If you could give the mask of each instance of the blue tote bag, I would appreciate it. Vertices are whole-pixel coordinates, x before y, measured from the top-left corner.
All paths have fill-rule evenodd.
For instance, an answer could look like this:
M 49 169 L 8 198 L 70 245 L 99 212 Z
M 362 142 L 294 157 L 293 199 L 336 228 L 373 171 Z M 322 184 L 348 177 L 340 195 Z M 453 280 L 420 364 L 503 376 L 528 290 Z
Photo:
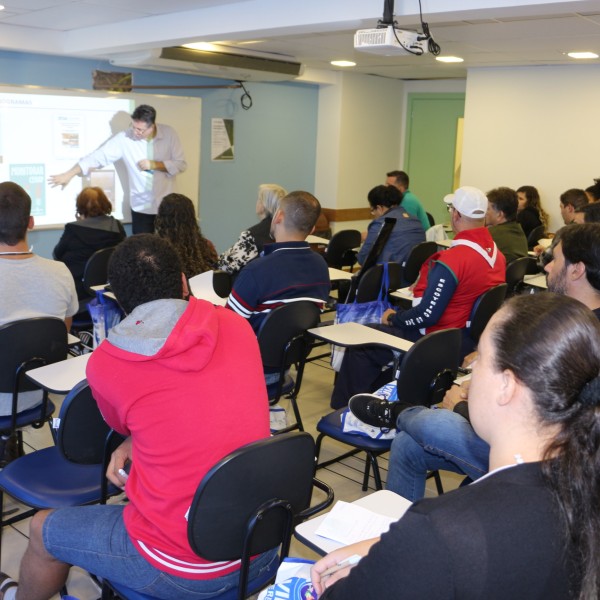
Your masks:
M 351 303 L 338 303 L 336 309 L 336 314 L 335 323 L 342 323 L 353 322 L 364 324 L 380 323 L 383 313 L 388 309 L 392 307 L 387 298 L 387 293 L 389 289 L 389 281 L 388 264 L 384 262 L 382 282 L 377 299 L 371 302 L 359 303 L 356 300 Z M 331 365 L 334 370 L 339 371 L 345 350 L 343 347 L 332 345 L 331 360 Z

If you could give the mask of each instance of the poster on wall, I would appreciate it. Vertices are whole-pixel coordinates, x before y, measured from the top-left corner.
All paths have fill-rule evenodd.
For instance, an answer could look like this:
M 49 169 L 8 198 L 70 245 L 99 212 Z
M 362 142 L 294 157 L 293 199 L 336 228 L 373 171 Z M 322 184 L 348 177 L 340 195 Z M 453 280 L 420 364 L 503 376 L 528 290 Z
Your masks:
M 212 118 L 211 123 L 211 161 L 230 161 L 234 159 L 234 124 L 233 119 Z

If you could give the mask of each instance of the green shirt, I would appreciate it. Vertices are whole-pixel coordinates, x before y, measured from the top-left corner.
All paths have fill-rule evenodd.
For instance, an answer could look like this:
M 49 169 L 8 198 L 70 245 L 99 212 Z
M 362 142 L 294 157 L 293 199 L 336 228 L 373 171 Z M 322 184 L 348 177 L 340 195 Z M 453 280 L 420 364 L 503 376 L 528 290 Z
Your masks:
M 424 230 L 430 229 L 430 223 L 426 212 L 418 198 L 411 192 L 407 189 L 404 193 L 401 205 L 409 214 L 418 218 L 423 226 Z
M 523 257 L 528 255 L 528 247 L 527 240 L 520 223 L 513 221 L 499 224 L 488 228 L 491 235 L 499 250 L 504 254 L 507 264 L 518 258 Z

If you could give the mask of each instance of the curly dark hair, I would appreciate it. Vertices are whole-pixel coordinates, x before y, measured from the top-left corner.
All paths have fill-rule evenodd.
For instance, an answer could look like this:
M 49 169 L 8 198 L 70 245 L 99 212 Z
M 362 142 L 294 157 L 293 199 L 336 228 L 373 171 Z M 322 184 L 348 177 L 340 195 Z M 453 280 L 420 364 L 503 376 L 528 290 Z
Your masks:
M 179 254 L 184 272 L 188 278 L 192 277 L 213 268 L 218 258 L 215 250 L 211 243 L 203 236 L 198 225 L 195 209 L 191 200 L 183 194 L 171 193 L 164 197 L 159 207 L 156 222 L 156 233 L 161 237 L 170 241 Z
M 128 238 L 118 245 L 111 257 L 108 267 L 108 280 L 119 303 L 125 312 L 129 314 L 139 305 L 159 299 L 183 299 L 183 288 L 181 263 L 175 248 L 167 241 L 153 234 L 137 234 Z
M 600 586 L 600 437 L 600 322 L 588 308 L 573 298 L 549 293 L 513 297 L 503 306 L 502 318 L 491 331 L 498 372 L 509 370 L 530 390 L 534 408 L 541 425 L 558 426 L 559 430 L 545 452 L 542 466 L 545 480 L 555 498 L 565 528 L 567 549 L 571 559 L 579 570 L 581 585 L 577 597 L 581 600 L 597 599 Z

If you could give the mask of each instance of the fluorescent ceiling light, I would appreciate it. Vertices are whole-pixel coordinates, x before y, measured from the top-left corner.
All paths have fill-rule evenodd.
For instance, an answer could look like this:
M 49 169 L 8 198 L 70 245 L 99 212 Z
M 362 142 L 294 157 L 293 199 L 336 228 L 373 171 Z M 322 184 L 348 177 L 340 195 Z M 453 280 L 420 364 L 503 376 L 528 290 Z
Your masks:
M 464 62 L 464 59 L 454 56 L 437 56 L 435 60 L 446 63 L 459 63 Z
M 334 66 L 343 67 L 352 67 L 356 66 L 356 63 L 352 61 L 341 60 L 337 60 L 335 61 L 331 61 L 330 64 Z
M 221 50 L 221 49 L 217 44 L 204 42 L 199 42 L 195 43 L 184 44 L 183 47 L 191 49 L 203 51 L 214 52 Z
M 575 59 L 595 59 L 599 58 L 599 55 L 595 53 L 591 52 L 570 52 L 569 51 L 568 56 Z

